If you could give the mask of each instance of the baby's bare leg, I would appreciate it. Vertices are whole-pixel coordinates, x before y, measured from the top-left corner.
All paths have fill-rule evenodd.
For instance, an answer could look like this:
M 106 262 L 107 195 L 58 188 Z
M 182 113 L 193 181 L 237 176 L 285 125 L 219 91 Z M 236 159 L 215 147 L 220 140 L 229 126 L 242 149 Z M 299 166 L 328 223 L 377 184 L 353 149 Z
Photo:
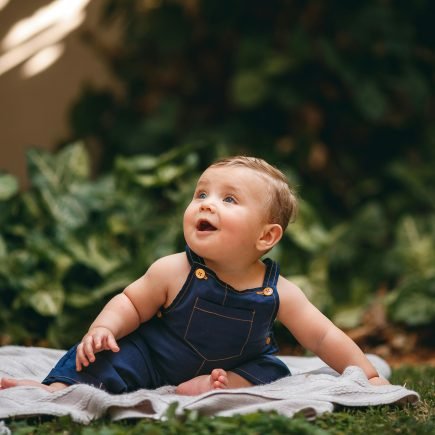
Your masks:
M 198 395 L 215 389 L 238 388 L 249 387 L 253 385 L 244 378 L 237 374 L 231 371 L 227 372 L 222 369 L 214 369 L 210 375 L 202 375 L 189 380 L 177 386 L 176 393 L 182 395 Z
M 51 392 L 54 392 L 67 387 L 68 385 L 63 383 L 57 382 L 47 385 L 41 383 L 37 381 L 24 379 L 0 378 L 0 389 L 4 389 L 16 387 L 21 386 L 33 386 L 41 388 Z

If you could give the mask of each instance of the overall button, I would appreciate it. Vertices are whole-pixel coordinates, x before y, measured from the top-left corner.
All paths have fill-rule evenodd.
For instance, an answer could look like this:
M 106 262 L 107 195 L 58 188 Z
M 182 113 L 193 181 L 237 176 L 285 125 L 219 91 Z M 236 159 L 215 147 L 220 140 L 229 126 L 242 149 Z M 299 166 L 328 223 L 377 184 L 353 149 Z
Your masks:
M 267 337 L 265 341 L 266 345 L 269 345 L 271 342 L 271 338 L 269 337 Z
M 204 270 L 200 268 L 195 271 L 196 278 L 197 277 L 199 279 L 206 279 L 206 274 Z
M 273 289 L 269 287 L 265 287 L 267 288 L 264 288 L 263 293 L 265 296 L 269 296 L 273 294 Z
M 160 311 L 159 310 L 156 314 L 157 317 L 160 318 L 162 317 L 162 312 Z

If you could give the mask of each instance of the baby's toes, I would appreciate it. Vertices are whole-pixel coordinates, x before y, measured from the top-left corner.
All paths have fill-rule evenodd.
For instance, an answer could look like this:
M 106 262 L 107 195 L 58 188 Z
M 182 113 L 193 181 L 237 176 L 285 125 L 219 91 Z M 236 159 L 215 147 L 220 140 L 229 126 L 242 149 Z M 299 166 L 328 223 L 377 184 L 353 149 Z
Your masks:
M 211 376 L 213 380 L 214 381 L 218 381 L 220 377 L 225 377 L 227 376 L 225 370 L 221 369 L 215 369 L 211 372 Z
M 228 378 L 226 374 L 224 375 L 220 375 L 217 380 L 221 384 L 223 388 L 226 387 L 227 387 L 228 383 Z

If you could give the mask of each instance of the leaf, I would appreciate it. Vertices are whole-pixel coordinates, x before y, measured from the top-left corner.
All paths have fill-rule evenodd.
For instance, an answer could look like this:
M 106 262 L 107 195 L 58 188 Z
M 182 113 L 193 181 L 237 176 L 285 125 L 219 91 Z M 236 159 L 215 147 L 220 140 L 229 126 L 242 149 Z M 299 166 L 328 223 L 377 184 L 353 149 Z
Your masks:
M 331 234 L 326 231 L 315 212 L 315 210 L 305 201 L 300 201 L 299 206 L 299 215 L 296 221 L 287 228 L 286 233 L 291 239 L 294 242 L 303 249 L 309 252 L 316 252 L 326 247 L 329 243 L 331 239 Z
M 406 189 L 409 193 L 411 195 L 423 203 L 426 204 L 435 209 L 435 199 L 431 182 L 433 175 L 433 171 L 431 167 L 424 168 L 415 168 L 412 166 L 401 161 L 396 161 L 391 164 L 388 169 L 389 174 Z M 417 169 L 419 170 L 418 177 L 416 173 Z
M 166 419 L 170 422 L 176 420 L 177 418 L 177 408 L 179 408 L 179 402 L 176 401 L 169 404 L 164 414 Z
M 328 254 L 330 259 L 331 265 L 341 267 L 348 267 L 364 258 L 364 250 L 384 249 L 384 245 L 388 232 L 388 225 L 383 207 L 379 204 L 375 202 L 365 204 L 364 206 L 355 210 L 351 220 L 346 221 L 334 227 L 331 231 L 331 242 L 328 248 Z M 375 252 L 371 252 L 369 259 L 374 257 Z M 369 264 L 369 260 L 364 260 L 364 264 Z
M 257 106 L 262 102 L 263 102 L 267 95 L 267 84 L 263 77 L 259 73 L 252 71 L 241 71 L 233 79 L 231 95 L 232 93 L 232 98 L 235 104 L 241 107 L 248 108 L 252 108 Z
M 388 108 L 387 99 L 378 84 L 373 81 L 363 81 L 353 88 L 355 104 L 362 114 L 368 119 L 374 121 L 380 120 L 385 114 Z
M 0 233 L 0 259 L 5 258 L 7 254 L 7 246 L 5 241 L 2 235 Z
M 425 105 L 431 94 L 430 89 L 430 82 L 415 66 L 407 65 L 401 75 L 392 79 L 393 83 L 395 83 L 398 91 L 401 92 L 405 91 L 408 99 L 415 107 L 418 110 Z
M 28 219 L 34 223 L 38 222 L 45 221 L 46 217 L 46 212 L 42 204 L 41 198 L 37 196 L 34 191 L 26 191 L 21 194 L 21 200 L 23 208 L 23 212 L 20 217 L 22 221 L 26 221 Z
M 45 204 L 53 217 L 58 223 L 72 229 L 77 228 L 85 224 L 88 218 L 88 211 L 82 202 L 80 202 L 76 196 L 69 194 L 58 195 L 49 188 L 41 188 L 41 194 Z
M 268 76 L 277 76 L 281 75 L 285 73 L 289 70 L 291 65 L 289 57 L 279 54 L 274 54 L 274 55 L 267 57 L 264 63 L 263 68 L 264 74 Z
M 0 264 L 0 272 L 6 276 L 10 285 L 15 289 L 19 289 L 31 287 L 31 283 L 27 280 L 33 281 L 28 277 L 34 273 L 38 263 L 38 257 L 32 252 L 25 249 L 15 249 L 13 250 L 9 250 L 8 254 Z
M 44 316 L 57 316 L 62 310 L 64 299 L 64 293 L 62 288 L 60 285 L 56 287 L 52 285 L 53 287 L 48 290 L 40 290 L 33 294 L 29 298 L 29 304 L 40 314 Z
M 14 302 L 16 308 L 23 306 L 30 306 L 38 313 L 43 316 L 57 316 L 62 310 L 64 299 L 64 290 L 62 284 L 41 271 L 33 271 L 33 273 L 29 273 L 26 277 L 21 279 L 19 283 L 22 288 L 17 298 Z
M 69 190 L 72 183 L 84 180 L 88 178 L 90 174 L 90 169 L 89 156 L 83 144 L 79 142 L 67 146 L 57 154 L 52 154 L 44 150 L 32 149 L 27 152 L 27 157 L 30 177 L 32 184 L 40 189 L 47 188 L 54 192 L 61 191 L 65 192 Z
M 56 163 L 53 155 L 44 150 L 35 149 L 31 149 L 26 153 L 30 181 L 33 186 L 38 188 L 49 187 L 55 191 L 60 186 L 60 178 L 56 168 Z
M 108 213 L 110 209 L 118 203 L 118 198 L 116 198 L 114 194 L 117 189 L 114 175 L 112 174 L 107 174 L 91 182 L 81 182 L 72 184 L 69 193 L 76 198 L 86 209 L 103 213 Z
M 65 304 L 77 308 L 82 308 L 88 306 L 97 304 L 108 296 L 111 296 L 120 291 L 130 284 L 134 278 L 127 273 L 117 276 L 108 276 L 104 283 L 92 289 L 89 289 L 89 292 L 85 294 L 81 293 L 71 293 L 66 296 Z
M 415 277 L 408 279 L 399 286 L 395 291 L 388 295 L 387 301 L 388 312 L 392 320 L 396 322 L 402 322 L 411 326 L 430 324 L 435 321 L 435 275 L 429 278 Z
M 18 180 L 13 176 L 9 174 L 0 173 L 0 201 L 6 201 L 13 197 L 18 192 L 19 188 Z
M 54 278 L 61 280 L 64 276 L 64 275 L 73 264 L 73 260 L 70 256 L 66 254 L 64 249 L 58 246 L 57 241 L 52 238 L 48 238 L 43 232 L 37 229 L 35 229 L 26 235 L 26 246 L 28 250 L 34 253 L 38 256 L 39 261 L 52 265 L 50 273 Z
M 325 38 L 320 38 L 319 44 L 325 63 L 343 79 L 347 84 L 351 84 L 355 83 L 354 72 L 346 65 L 344 61 L 340 56 L 339 52 L 333 44 Z
M 145 188 L 165 186 L 173 182 L 189 171 L 196 167 L 198 160 L 196 154 L 190 153 L 183 155 L 181 162 L 177 159 L 180 155 L 180 150 L 177 149 L 161 155 L 158 159 L 147 155 L 134 156 L 129 158 L 119 157 L 116 162 L 116 168 L 120 178 L 124 182 L 123 189 L 131 182 Z M 186 146 L 181 148 L 186 150 Z
M 91 234 L 87 240 L 80 240 L 71 236 L 67 237 L 62 241 L 66 244 L 65 247 L 66 251 L 70 253 L 74 261 L 85 265 L 98 272 L 102 277 L 106 276 L 121 265 L 122 265 L 128 256 L 125 250 L 113 247 L 111 249 L 104 239 L 96 234 Z
M 81 142 L 76 142 L 65 147 L 55 156 L 56 164 L 56 169 L 63 184 L 66 188 L 75 181 L 86 180 L 90 177 L 90 169 L 89 154 L 86 149 L 84 144 Z
M 328 310 L 331 306 L 332 300 L 328 287 L 327 276 L 327 268 L 328 264 L 324 256 L 315 259 L 312 263 L 310 271 L 304 275 L 293 275 L 287 278 L 299 287 L 307 297 L 319 310 L 324 311 Z
M 407 276 L 414 276 L 429 277 L 435 275 L 435 216 L 431 216 L 425 219 L 417 219 L 413 216 L 406 216 L 398 223 L 396 233 L 396 243 L 392 255 L 392 260 L 396 262 L 401 274 Z
M 347 329 L 351 329 L 356 327 L 360 325 L 365 310 L 365 306 L 355 306 L 353 307 L 344 307 L 337 310 L 334 314 L 333 318 L 333 322 L 340 328 Z
M 128 158 L 119 156 L 116 161 L 117 168 L 120 170 L 126 170 L 130 172 L 145 171 L 155 169 L 159 162 L 159 160 L 157 157 L 149 155 L 137 155 L 132 158 Z

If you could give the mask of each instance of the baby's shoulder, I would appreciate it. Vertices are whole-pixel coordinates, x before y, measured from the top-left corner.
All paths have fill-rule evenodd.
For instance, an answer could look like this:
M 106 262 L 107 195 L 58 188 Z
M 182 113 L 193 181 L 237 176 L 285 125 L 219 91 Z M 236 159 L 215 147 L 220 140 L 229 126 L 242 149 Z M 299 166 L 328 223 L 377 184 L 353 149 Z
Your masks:
M 155 282 L 159 282 L 159 286 L 166 288 L 167 296 L 164 306 L 168 307 L 173 301 L 185 282 L 190 271 L 190 265 L 185 253 L 181 252 L 163 257 L 157 260 L 152 264 L 147 273 L 151 275 L 151 279 Z
M 280 275 L 277 284 L 277 288 L 279 296 L 281 301 L 287 301 L 297 299 L 301 299 L 301 298 L 305 299 L 305 295 L 301 289 L 294 283 L 288 279 Z
M 190 266 L 185 253 L 181 252 L 159 258 L 149 267 L 148 272 L 150 273 L 162 275 L 167 276 L 173 276 L 173 274 L 179 274 L 189 270 Z
M 277 286 L 278 291 L 282 290 L 285 291 L 296 291 L 300 290 L 298 286 L 294 283 L 288 279 L 280 275 L 278 279 Z

